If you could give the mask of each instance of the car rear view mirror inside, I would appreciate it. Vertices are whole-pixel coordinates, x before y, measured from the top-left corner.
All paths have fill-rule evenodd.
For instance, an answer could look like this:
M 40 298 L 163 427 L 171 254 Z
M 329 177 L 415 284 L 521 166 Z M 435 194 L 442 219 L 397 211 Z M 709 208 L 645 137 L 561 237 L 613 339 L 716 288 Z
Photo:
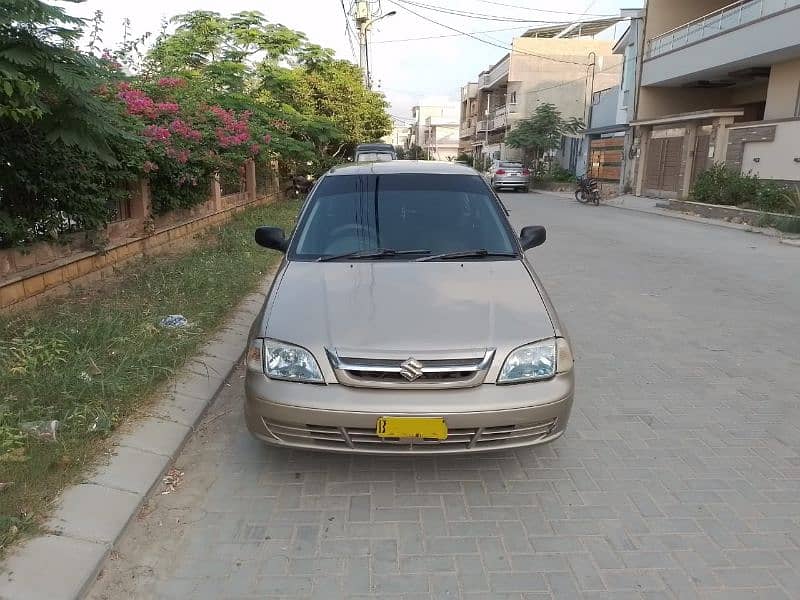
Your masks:
M 545 227 L 541 226 L 526 226 L 521 230 L 520 239 L 523 250 L 528 250 L 540 246 L 545 243 L 547 236 Z
M 263 226 L 256 229 L 255 236 L 256 243 L 263 247 L 280 251 L 281 252 L 285 252 L 288 247 L 288 242 L 282 229 L 274 227 Z

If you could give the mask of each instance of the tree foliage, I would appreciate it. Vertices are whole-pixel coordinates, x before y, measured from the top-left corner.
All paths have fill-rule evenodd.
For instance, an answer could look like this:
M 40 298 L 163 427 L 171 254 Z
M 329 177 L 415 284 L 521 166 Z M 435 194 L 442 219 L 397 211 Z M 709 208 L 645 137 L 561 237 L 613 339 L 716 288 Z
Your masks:
M 107 160 L 114 160 L 109 142 L 127 137 L 116 110 L 93 95 L 93 90 L 111 75 L 103 62 L 77 49 L 76 44 L 82 33 L 83 21 L 69 16 L 64 9 L 39 0 L 9 0 L 0 3 L 0 119 L 8 123 L 0 132 L 0 146 L 16 138 L 20 128 L 34 122 L 49 143 L 59 142 L 100 155 Z
M 144 54 L 148 34 L 131 40 L 127 21 L 123 43 L 116 49 L 102 48 L 102 13 L 97 12 L 89 27 L 89 52 L 80 51 L 77 44 L 87 24 L 71 16 L 53 0 L 0 0 L 0 246 L 20 244 L 64 231 L 102 227 L 110 215 L 109 206 L 126 193 L 130 182 L 141 175 L 150 178 L 156 212 L 191 206 L 206 200 L 210 181 L 217 175 L 232 188 L 240 182 L 240 168 L 246 159 L 278 160 L 287 173 L 299 168 L 323 171 L 349 154 L 357 143 L 379 138 L 391 128 L 384 97 L 365 89 L 357 66 L 335 59 L 332 51 L 309 42 L 304 34 L 272 22 L 256 11 L 243 11 L 227 17 L 208 11 L 195 11 L 175 16 Z
M 559 147 L 562 137 L 566 135 L 574 135 L 585 127 L 581 119 L 573 118 L 565 119 L 555 105 L 546 103 L 538 106 L 531 117 L 518 122 L 517 126 L 506 136 L 506 143 L 513 148 L 522 149 L 527 159 L 531 159 L 537 164 L 540 158 Z
M 269 23 L 261 13 L 254 11 L 240 12 L 226 18 L 215 12 L 195 11 L 172 18 L 178 29 L 172 34 L 161 36 L 148 56 L 147 69 L 161 74 L 169 73 L 204 82 L 211 93 L 243 94 L 253 106 L 254 111 L 281 121 L 284 126 L 276 132 L 275 147 L 293 148 L 298 151 L 298 160 L 320 157 L 322 161 L 329 155 L 343 156 L 358 143 L 382 137 L 391 128 L 384 97 L 363 87 L 360 69 L 351 63 L 334 59 L 332 51 L 309 42 L 305 35 L 279 24 Z

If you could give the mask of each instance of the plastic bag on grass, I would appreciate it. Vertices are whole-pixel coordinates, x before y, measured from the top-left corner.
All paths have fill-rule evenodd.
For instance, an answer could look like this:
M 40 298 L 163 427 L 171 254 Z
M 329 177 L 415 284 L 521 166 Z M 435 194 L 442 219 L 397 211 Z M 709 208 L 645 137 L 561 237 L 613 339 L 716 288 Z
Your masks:
M 56 441 L 58 431 L 60 427 L 60 421 L 56 420 L 44 421 L 38 421 L 24 422 L 20 424 L 20 430 L 43 441 Z
M 188 320 L 182 315 L 169 315 L 163 318 L 159 323 L 161 327 L 171 329 L 176 329 L 185 328 L 189 326 Z

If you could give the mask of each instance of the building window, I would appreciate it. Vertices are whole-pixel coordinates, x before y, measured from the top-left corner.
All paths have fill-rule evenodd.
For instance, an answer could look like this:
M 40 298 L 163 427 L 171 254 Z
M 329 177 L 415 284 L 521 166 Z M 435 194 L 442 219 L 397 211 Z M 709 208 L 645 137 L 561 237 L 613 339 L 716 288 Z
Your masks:
M 509 104 L 514 105 L 518 104 L 517 103 L 517 95 L 516 91 L 512 91 L 510 94 L 509 100 Z

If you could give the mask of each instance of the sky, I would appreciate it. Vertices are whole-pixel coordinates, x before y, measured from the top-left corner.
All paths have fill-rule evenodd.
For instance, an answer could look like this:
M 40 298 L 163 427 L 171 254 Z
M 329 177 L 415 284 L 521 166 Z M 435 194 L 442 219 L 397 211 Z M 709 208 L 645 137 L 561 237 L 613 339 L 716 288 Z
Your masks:
M 470 0 L 369 0 L 373 10 L 385 13 L 395 10 L 397 14 L 383 19 L 373 26 L 370 42 L 370 60 L 375 88 L 386 94 L 392 116 L 409 119 L 412 106 L 430 98 L 458 100 L 461 86 L 477 79 L 478 73 L 503 57 L 513 38 L 542 21 L 564 22 L 576 19 L 581 15 L 617 15 L 620 8 L 638 8 L 643 0 Z M 135 0 L 131 2 L 116 0 L 87 0 L 81 4 L 66 4 L 68 13 L 89 18 L 97 9 L 103 11 L 105 24 L 102 38 L 105 46 L 114 47 L 122 37 L 122 20 L 129 17 L 133 36 L 158 31 L 163 18 L 194 10 L 208 10 L 229 14 L 244 10 L 259 10 L 271 21 L 304 32 L 311 42 L 334 49 L 338 57 L 357 62 L 357 45 L 352 50 L 346 32 L 345 12 L 354 0 Z M 455 32 L 443 26 L 467 32 L 484 32 L 501 29 L 506 30 L 476 34 L 492 44 L 461 36 L 405 41 L 395 41 L 432 36 L 449 36 Z M 468 17 L 422 8 L 419 3 L 447 11 L 472 12 L 490 16 Z M 616 27 L 617 37 L 624 31 L 624 23 Z M 614 37 L 616 33 L 612 30 L 602 37 Z

